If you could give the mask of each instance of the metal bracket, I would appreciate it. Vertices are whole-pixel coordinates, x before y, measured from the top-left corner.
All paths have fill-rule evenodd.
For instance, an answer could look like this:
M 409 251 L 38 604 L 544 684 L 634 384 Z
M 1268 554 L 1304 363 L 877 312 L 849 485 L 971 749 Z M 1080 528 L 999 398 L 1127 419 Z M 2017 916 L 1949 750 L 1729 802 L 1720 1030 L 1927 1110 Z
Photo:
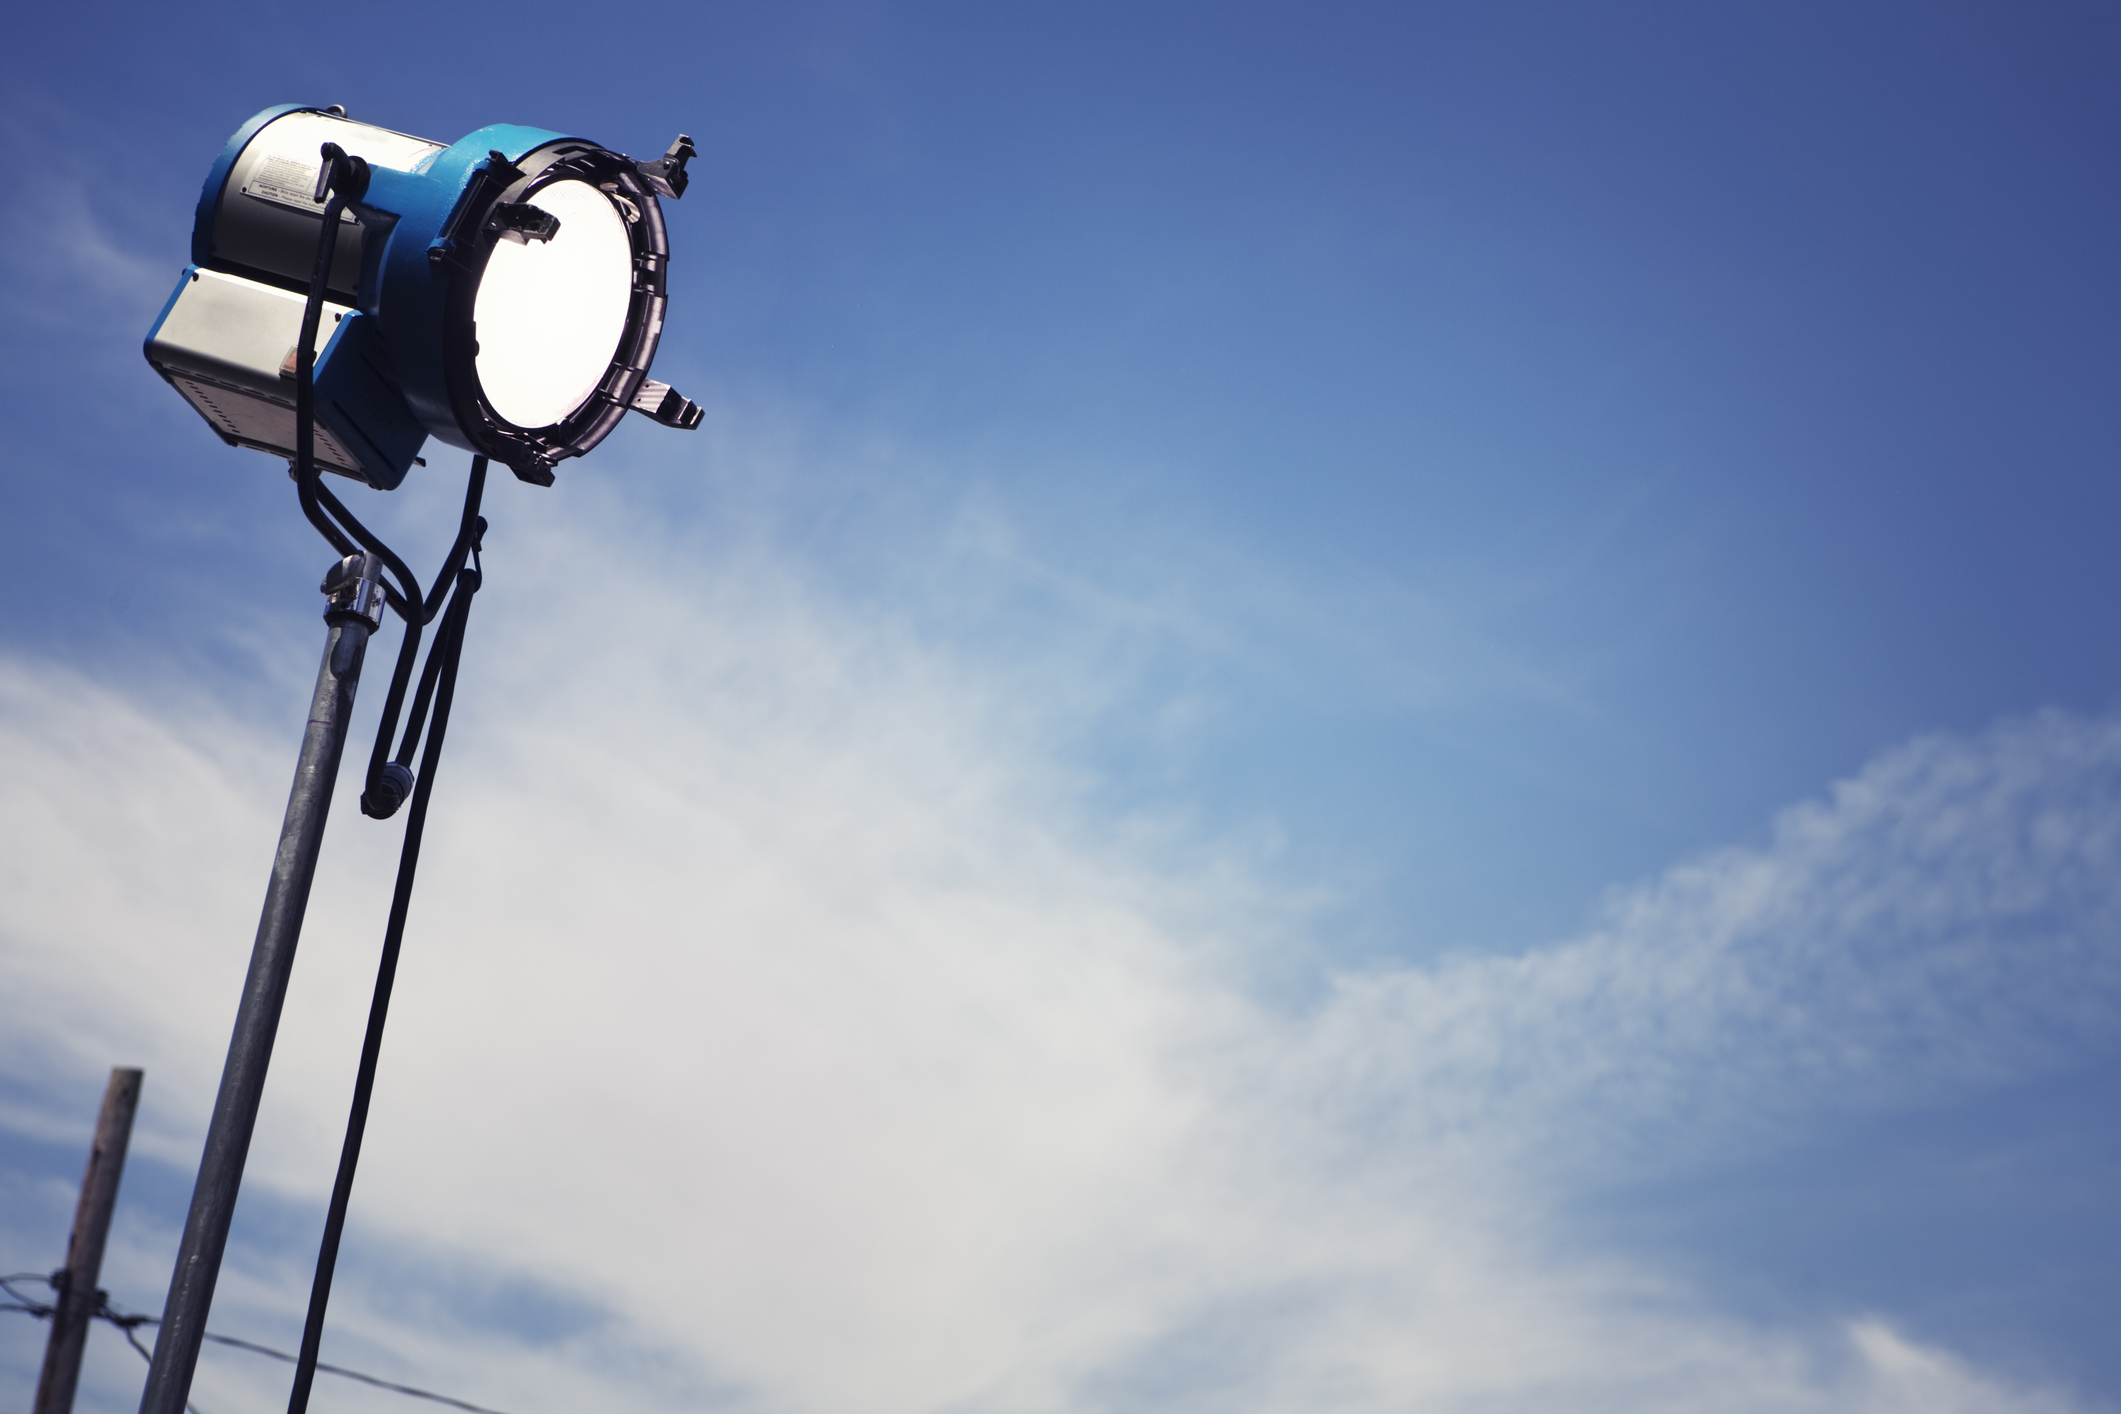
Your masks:
M 664 425 L 684 430 L 695 430 L 703 419 L 703 410 L 695 403 L 676 392 L 670 385 L 650 379 L 644 379 L 631 404 L 633 410 L 644 414 Z
M 696 152 L 692 139 L 687 135 L 679 134 L 661 159 L 635 163 L 635 168 L 660 198 L 675 200 L 682 197 L 689 182 L 686 165 Z
M 330 622 L 334 615 L 349 614 L 365 620 L 371 632 L 379 628 L 388 599 L 380 579 L 383 562 L 374 552 L 363 551 L 345 558 L 328 570 L 319 589 L 329 598 L 325 617 Z
M 486 160 L 475 170 L 452 214 L 428 249 L 426 258 L 436 267 L 451 267 L 467 275 L 472 272 L 461 251 L 462 242 L 470 237 L 461 229 L 474 213 L 482 211 L 487 200 L 523 178 L 524 172 L 498 149 L 491 149 Z
M 555 475 L 552 462 L 532 454 L 517 460 L 510 460 L 506 463 L 517 478 L 526 483 L 542 487 L 550 487 L 555 484 Z
M 528 202 L 504 203 L 495 209 L 490 225 L 502 239 L 525 245 L 533 241 L 548 242 L 557 234 L 561 224 L 557 217 Z

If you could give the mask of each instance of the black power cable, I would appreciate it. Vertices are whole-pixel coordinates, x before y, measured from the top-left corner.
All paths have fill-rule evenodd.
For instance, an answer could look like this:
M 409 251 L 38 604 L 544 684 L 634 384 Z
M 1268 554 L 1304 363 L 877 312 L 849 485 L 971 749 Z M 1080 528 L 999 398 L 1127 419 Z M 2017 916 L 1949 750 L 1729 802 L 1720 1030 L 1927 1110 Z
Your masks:
M 480 587 L 481 571 L 477 567 L 460 570 L 422 680 L 420 698 L 426 698 L 430 680 L 434 683 L 432 716 L 406 826 L 399 867 L 348 1122 L 320 1249 L 288 1414 L 304 1414 L 317 1365 L 326 1308 L 363 1138 L 430 798 L 451 709 L 464 630 L 472 599 Z M 409 756 L 422 703 L 417 702 L 413 722 L 408 725 L 405 754 Z M 474 566 L 478 565 L 476 541 L 473 546 Z
M 437 615 L 445 588 L 455 582 L 468 556 L 482 538 L 487 523 L 478 515 L 488 467 L 487 457 L 477 455 L 473 461 L 458 537 L 433 589 L 416 616 L 406 616 L 406 630 L 381 717 L 360 803 L 364 814 L 381 820 L 393 814 L 412 789 L 411 759 L 430 700 L 435 657 L 430 655 L 403 744 L 394 760 L 388 759 L 389 743 L 396 729 L 416 657 L 422 627 Z
M 366 194 L 367 164 L 325 143 L 316 196 L 327 199 L 296 352 L 296 456 L 293 470 L 304 515 L 343 554 L 352 555 L 356 543 L 380 558 L 398 584 L 385 586 L 387 600 L 405 623 L 405 634 L 379 725 L 361 804 L 364 815 L 388 819 L 411 792 L 411 807 L 341 1155 L 324 1227 L 289 1405 L 289 1414 L 305 1413 L 319 1361 L 324 1320 L 363 1139 L 433 783 L 449 719 L 471 599 L 483 583 L 479 557 L 486 521 L 478 514 L 488 466 L 485 456 L 474 456 L 458 537 L 431 592 L 423 596 L 412 571 L 322 486 L 314 455 L 314 349 L 342 211 Z M 399 751 L 387 760 L 424 628 L 440 611 L 443 618 L 420 678 Z M 424 731 L 426 741 L 417 776 L 409 768 Z

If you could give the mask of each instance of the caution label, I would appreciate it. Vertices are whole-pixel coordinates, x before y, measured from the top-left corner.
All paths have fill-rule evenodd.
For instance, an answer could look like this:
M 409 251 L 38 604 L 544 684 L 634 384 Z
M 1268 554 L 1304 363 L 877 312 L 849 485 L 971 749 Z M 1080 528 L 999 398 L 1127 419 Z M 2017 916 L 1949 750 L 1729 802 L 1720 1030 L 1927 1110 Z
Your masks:
M 310 213 L 320 213 L 324 205 L 314 197 L 322 164 L 307 164 L 282 156 L 266 155 L 258 162 L 241 190 L 243 194 Z M 356 219 L 351 211 L 342 211 L 342 220 L 351 224 Z

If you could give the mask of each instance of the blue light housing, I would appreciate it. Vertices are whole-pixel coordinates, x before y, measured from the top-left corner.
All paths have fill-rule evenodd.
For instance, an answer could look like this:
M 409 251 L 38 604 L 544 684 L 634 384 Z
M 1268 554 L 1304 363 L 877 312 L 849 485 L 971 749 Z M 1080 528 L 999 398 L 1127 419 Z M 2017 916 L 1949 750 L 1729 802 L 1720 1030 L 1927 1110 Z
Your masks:
M 368 163 L 369 186 L 341 232 L 327 286 L 315 368 L 318 465 L 386 490 L 399 485 L 429 436 L 509 465 L 522 480 L 549 486 L 557 461 L 588 452 L 632 409 L 681 429 L 699 425 L 698 407 L 648 376 L 663 324 L 669 249 L 659 198 L 682 195 L 692 144 L 682 135 L 661 160 L 638 162 L 582 139 L 513 124 L 485 127 L 448 146 L 348 120 L 340 110 L 288 105 L 261 111 L 233 136 L 210 171 L 196 212 L 191 261 L 146 343 L 147 358 L 229 444 L 294 455 L 294 349 L 315 260 L 323 203 L 317 194 L 321 144 L 331 142 Z

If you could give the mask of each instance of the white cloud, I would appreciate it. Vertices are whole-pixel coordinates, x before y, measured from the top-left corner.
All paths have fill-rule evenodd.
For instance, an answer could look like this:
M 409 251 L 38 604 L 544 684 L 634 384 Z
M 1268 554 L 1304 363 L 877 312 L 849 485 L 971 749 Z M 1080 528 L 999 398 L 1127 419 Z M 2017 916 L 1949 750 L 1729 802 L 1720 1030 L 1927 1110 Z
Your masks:
M 1651 1270 L 1555 1242 L 1555 1171 L 1615 1171 L 1682 1133 L 1703 1150 L 1749 1141 L 1757 1117 L 1896 1103 L 2037 1071 L 2115 1014 L 2119 726 L 2051 716 L 1903 748 L 1780 824 L 1767 848 L 1709 857 L 1617 898 L 1590 934 L 1531 954 L 1344 976 L 1301 1015 L 1246 992 L 1244 954 L 1291 940 L 1297 892 L 1242 843 L 1196 838 L 1141 851 L 1126 826 L 1086 818 L 1019 688 L 754 551 L 708 565 L 578 488 L 567 521 L 522 519 L 479 604 L 399 986 L 351 1241 L 381 1260 L 341 1285 L 333 1342 L 365 1365 L 523 1414 L 593 1405 L 816 1411 L 1594 1409 L 1718 1410 L 2076 1409 L 2059 1394 L 2017 1391 L 1876 1321 L 1769 1329 L 1718 1315 Z M 109 1063 L 148 1066 L 141 1153 L 191 1164 L 253 926 L 297 723 L 236 721 L 185 681 L 116 685 L 20 658 L 0 667 L 0 746 L 12 787 L 0 824 L 1 1049 L 16 1132 L 61 1133 Z M 395 850 L 341 798 L 250 1172 L 261 1193 L 314 1202 L 328 1183 Z M 239 1250 L 216 1319 L 229 1329 L 286 1329 L 304 1286 L 306 1231 Z M 125 1227 L 107 1284 L 141 1302 L 166 1273 L 168 1233 Z M 200 1387 L 209 1414 L 270 1406 L 282 1375 L 224 1358 Z M 593 1314 L 533 1338 L 509 1305 L 559 1291 Z M 449 1301 L 474 1288 L 492 1298 L 471 1315 Z

